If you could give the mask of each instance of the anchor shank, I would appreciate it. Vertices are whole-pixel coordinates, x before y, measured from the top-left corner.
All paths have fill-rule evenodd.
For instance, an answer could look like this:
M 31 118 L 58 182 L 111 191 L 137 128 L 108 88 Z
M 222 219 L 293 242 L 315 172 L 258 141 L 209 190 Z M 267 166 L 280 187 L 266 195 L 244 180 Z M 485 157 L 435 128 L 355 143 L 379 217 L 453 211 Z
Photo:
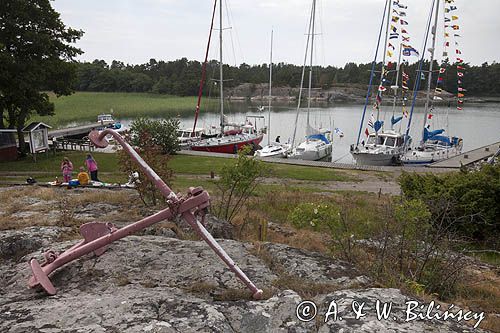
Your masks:
M 54 261 L 42 267 L 43 272 L 48 275 L 56 269 L 75 259 L 92 252 L 119 239 L 123 238 L 149 226 L 164 220 L 172 219 L 172 214 L 169 208 L 168 208 L 157 213 L 113 232 L 109 234 L 96 239 L 90 242 L 77 247 L 73 247 L 63 253 Z

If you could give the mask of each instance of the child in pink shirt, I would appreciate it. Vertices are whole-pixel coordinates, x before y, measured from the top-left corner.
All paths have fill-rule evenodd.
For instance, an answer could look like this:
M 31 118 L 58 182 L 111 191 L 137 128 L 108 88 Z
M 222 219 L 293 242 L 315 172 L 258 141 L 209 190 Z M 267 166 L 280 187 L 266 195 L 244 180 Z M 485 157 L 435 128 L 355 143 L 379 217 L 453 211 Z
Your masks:
M 86 159 L 85 162 L 86 167 L 90 174 L 92 182 L 93 181 L 99 181 L 98 178 L 97 173 L 98 175 L 98 169 L 96 161 L 93 158 L 91 154 L 88 154 Z
M 63 176 L 63 181 L 69 183 L 70 180 L 71 181 L 72 176 L 73 166 L 72 162 L 67 158 L 69 157 L 64 157 L 64 158 L 61 164 L 61 169 Z

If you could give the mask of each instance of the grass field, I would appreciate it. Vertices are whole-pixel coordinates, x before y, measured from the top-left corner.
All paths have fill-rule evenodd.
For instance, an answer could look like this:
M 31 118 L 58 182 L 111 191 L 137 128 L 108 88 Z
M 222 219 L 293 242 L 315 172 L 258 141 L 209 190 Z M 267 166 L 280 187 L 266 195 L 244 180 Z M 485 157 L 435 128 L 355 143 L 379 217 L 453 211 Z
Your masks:
M 56 128 L 68 123 L 77 122 L 96 121 L 99 114 L 110 113 L 111 108 L 115 117 L 119 119 L 143 116 L 176 116 L 182 113 L 189 112 L 194 113 L 196 102 L 196 97 L 179 97 L 164 95 L 141 93 L 115 93 L 93 92 L 77 92 L 69 96 L 62 96 L 58 98 L 54 95 L 50 95 L 52 101 L 55 105 L 55 115 L 42 117 L 38 116 L 31 117 L 30 121 L 42 121 Z
M 87 152 L 59 152 L 55 155 L 51 154 L 47 155 L 43 154 L 39 155 L 37 162 L 35 163 L 29 158 L 12 162 L 6 162 L 0 163 L 0 173 L 3 172 L 5 177 L 6 172 L 10 174 L 14 174 L 18 172 L 22 173 L 22 179 L 28 172 L 32 172 L 34 177 L 37 176 L 40 181 L 45 180 L 52 180 L 57 176 L 61 176 L 60 165 L 62 158 L 66 155 L 72 162 L 76 171 L 81 165 L 82 167 L 86 156 Z M 357 177 L 347 172 L 330 169 L 287 165 L 274 164 L 266 164 L 270 172 L 270 177 L 285 179 L 289 179 L 311 181 L 355 181 L 359 180 Z M 223 166 L 235 162 L 235 160 L 223 158 L 180 155 L 174 155 L 168 165 L 173 169 L 175 174 L 200 175 L 204 175 L 208 177 L 213 170 L 217 175 L 221 170 Z M 107 182 L 123 182 L 127 180 L 127 176 L 119 170 L 117 154 L 99 153 L 92 154 L 98 163 L 99 167 L 99 172 L 107 176 L 101 178 Z

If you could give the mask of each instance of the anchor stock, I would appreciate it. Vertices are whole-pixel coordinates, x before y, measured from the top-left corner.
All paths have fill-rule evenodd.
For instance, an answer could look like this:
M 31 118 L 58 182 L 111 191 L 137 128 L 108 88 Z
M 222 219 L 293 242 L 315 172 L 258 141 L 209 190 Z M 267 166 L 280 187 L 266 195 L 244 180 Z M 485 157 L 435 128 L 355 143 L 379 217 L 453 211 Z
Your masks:
M 167 200 L 168 207 L 148 217 L 122 228 L 117 229 L 113 224 L 96 222 L 86 223 L 79 228 L 84 239 L 66 251 L 58 255 L 53 251 L 49 251 L 44 254 L 45 262 L 41 264 L 35 259 L 29 260 L 33 275 L 28 282 L 28 286 L 33 288 L 39 284 L 50 295 L 54 295 L 56 290 L 48 276 L 55 270 L 72 261 L 92 252 L 96 255 L 102 255 L 109 244 L 163 220 L 169 220 L 177 216 L 181 217 L 185 220 L 247 287 L 252 293 L 254 299 L 261 299 L 263 291 L 258 289 L 255 285 L 237 265 L 204 227 L 204 221 L 205 213 L 210 205 L 208 193 L 200 187 L 190 187 L 186 196 L 176 195 L 156 173 L 124 139 L 112 129 L 106 129 L 100 133 L 93 130 L 88 136 L 95 146 L 103 148 L 109 145 L 106 136 L 111 135 L 138 164 L 146 175 L 155 185 Z

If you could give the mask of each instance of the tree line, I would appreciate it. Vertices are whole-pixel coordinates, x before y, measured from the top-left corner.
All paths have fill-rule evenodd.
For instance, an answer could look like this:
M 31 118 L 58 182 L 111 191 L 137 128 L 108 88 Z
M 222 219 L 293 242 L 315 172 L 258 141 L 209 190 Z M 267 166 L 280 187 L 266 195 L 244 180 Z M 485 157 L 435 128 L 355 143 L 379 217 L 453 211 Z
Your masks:
M 77 62 L 77 78 L 72 88 L 78 91 L 115 92 L 145 92 L 183 96 L 192 96 L 197 95 L 201 77 L 202 63 L 184 58 L 172 61 L 167 61 L 151 59 L 148 63 L 133 65 L 114 60 L 109 65 L 103 60 L 95 60 L 91 62 Z M 347 63 L 344 67 L 326 66 L 327 67 L 315 66 L 313 70 L 314 86 L 319 88 L 328 89 L 343 84 L 351 84 L 368 85 L 372 63 L 363 64 Z M 493 62 L 492 64 L 484 63 L 479 66 L 464 64 L 464 70 L 463 85 L 467 91 L 467 96 L 500 96 L 500 81 L 494 79 L 500 76 L 500 63 Z M 260 84 L 269 82 L 269 68 L 267 64 L 257 65 L 249 65 L 244 63 L 238 66 L 224 65 L 224 71 L 225 87 L 232 88 L 244 83 Z M 299 87 L 301 78 L 302 67 L 292 64 L 278 63 L 273 65 L 273 86 L 280 86 Z M 447 71 L 441 75 L 444 80 L 443 89 L 455 94 L 457 90 L 457 71 L 455 66 L 449 66 Z M 206 90 L 211 89 L 210 94 L 217 95 L 217 89 L 212 89 L 218 79 L 218 61 L 212 60 L 207 65 L 207 78 Z M 409 85 L 411 90 L 417 77 L 423 78 L 426 74 L 418 76 L 417 71 L 418 63 L 404 65 L 405 72 L 410 75 Z M 395 80 L 394 65 L 389 68 L 388 80 Z M 437 79 L 438 72 L 434 72 L 433 87 Z M 378 84 L 379 71 L 375 80 L 373 84 Z M 423 68 L 429 68 L 429 62 L 425 62 Z M 425 84 L 421 84 L 419 89 L 424 89 Z M 381 63 L 375 67 L 380 71 Z M 434 68 L 440 68 L 436 61 Z

